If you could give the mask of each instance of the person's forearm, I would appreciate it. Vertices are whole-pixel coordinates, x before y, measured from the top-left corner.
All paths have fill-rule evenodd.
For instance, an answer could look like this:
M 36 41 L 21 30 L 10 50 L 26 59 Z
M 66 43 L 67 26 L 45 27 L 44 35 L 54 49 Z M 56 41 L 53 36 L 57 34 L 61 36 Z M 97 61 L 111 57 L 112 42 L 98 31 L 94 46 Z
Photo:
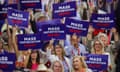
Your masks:
M 119 41 L 119 36 L 118 32 L 115 32 L 114 35 L 114 39 L 115 41 Z

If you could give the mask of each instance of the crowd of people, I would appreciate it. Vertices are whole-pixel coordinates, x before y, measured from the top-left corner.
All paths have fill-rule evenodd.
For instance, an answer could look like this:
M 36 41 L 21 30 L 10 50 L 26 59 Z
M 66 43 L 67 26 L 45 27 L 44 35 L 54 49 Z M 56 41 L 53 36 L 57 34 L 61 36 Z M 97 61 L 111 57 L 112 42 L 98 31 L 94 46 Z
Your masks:
M 7 18 L 3 19 L 3 21 L 0 17 L 0 24 L 2 25 L 1 29 L 0 42 L 0 56 L 5 54 L 14 53 L 16 56 L 15 66 L 15 70 L 11 71 L 6 69 L 6 72 L 95 72 L 87 65 L 86 61 L 87 57 L 86 54 L 105 55 L 109 56 L 108 57 L 107 69 L 98 72 L 120 72 L 119 67 L 120 48 L 119 47 L 120 43 L 119 42 L 119 32 L 117 28 L 116 27 L 112 27 L 112 28 L 108 30 L 106 29 L 95 29 L 90 23 L 88 30 L 87 36 L 83 37 L 84 36 L 79 36 L 75 33 L 71 35 L 66 34 L 66 36 L 65 40 L 56 40 L 52 39 L 48 41 L 42 41 L 42 45 L 43 45 L 41 48 L 32 50 L 33 49 L 23 50 L 23 51 L 18 49 L 18 42 L 17 35 L 30 34 L 34 34 L 38 33 L 37 26 L 36 27 L 37 22 L 44 22 L 49 20 L 53 20 L 52 15 L 52 4 L 64 3 L 67 2 L 76 1 L 77 9 L 77 16 L 75 17 L 70 17 L 70 18 L 78 20 L 86 21 L 90 21 L 91 19 L 91 15 L 94 13 L 100 14 L 104 14 L 113 13 L 117 11 L 117 4 L 119 4 L 119 0 L 41 0 L 42 4 L 42 9 L 35 10 L 31 9 L 24 10 L 30 13 L 29 14 L 29 21 L 28 28 L 21 29 L 18 27 L 9 25 Z M 61 23 L 65 24 L 65 18 L 61 18 L 63 19 L 60 19 Z M 119 20 L 118 21 L 116 16 L 115 18 L 115 25 L 117 25 Z M 2 5 L 5 0 L 0 0 L 0 5 Z M 13 0 L 8 0 L 11 4 Z M 15 0 L 17 2 L 15 3 L 19 3 L 19 0 Z M 5 72 L 2 71 L 0 68 L 0 72 Z M 18 9 L 20 5 L 18 4 Z

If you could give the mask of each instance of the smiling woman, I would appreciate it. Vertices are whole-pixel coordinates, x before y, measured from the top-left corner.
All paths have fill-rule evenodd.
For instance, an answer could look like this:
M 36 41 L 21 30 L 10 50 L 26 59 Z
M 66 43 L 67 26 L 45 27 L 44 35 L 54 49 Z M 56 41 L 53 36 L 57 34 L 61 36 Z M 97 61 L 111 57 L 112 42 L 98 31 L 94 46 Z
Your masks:
M 102 42 L 100 40 L 96 39 L 95 39 L 92 44 L 92 48 L 91 53 L 94 54 L 100 54 L 104 53 L 104 46 Z
M 111 63 L 110 53 L 106 52 L 105 53 L 105 48 L 103 42 L 97 38 L 95 38 L 92 44 L 92 46 L 91 53 L 94 54 L 104 55 L 108 55 L 108 70 L 112 68 Z M 106 69 L 106 71 L 107 71 L 107 70 Z
M 72 64 L 73 68 L 72 72 L 92 72 L 89 68 L 88 70 L 86 63 L 85 64 L 84 58 L 83 58 L 80 56 L 74 56 L 72 60 Z

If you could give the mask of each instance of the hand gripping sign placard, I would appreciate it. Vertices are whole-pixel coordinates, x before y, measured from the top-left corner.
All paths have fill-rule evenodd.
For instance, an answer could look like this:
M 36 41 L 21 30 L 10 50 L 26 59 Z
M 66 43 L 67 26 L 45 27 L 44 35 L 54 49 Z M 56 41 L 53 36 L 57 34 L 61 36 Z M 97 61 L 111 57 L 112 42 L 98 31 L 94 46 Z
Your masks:
M 57 24 L 53 25 L 47 24 L 49 25 L 42 25 L 42 33 L 41 31 L 42 38 L 41 36 L 42 40 L 46 40 L 57 39 L 58 40 L 65 39 L 65 25 L 63 24 Z
M 93 27 L 97 29 L 110 29 L 115 26 L 114 21 L 114 16 L 111 12 L 111 14 L 92 14 L 92 18 L 91 19 Z
M 88 32 L 89 22 L 76 20 L 74 19 L 66 18 L 65 22 L 66 28 L 66 33 L 71 35 L 75 34 L 81 36 L 86 36 Z
M 9 25 L 21 27 L 28 27 L 29 19 L 28 21 L 29 15 L 29 13 L 27 12 L 25 12 L 13 9 L 9 9 L 8 12 L 8 21 Z
M 77 8 L 76 3 L 77 2 L 73 1 L 71 2 L 67 2 L 63 3 L 53 4 L 53 13 L 52 14 L 53 18 L 57 18 L 70 17 L 75 17 L 76 15 Z
M 41 39 L 40 34 L 26 34 L 22 35 L 17 35 L 17 40 L 18 38 L 17 42 L 18 40 L 17 44 L 18 42 L 18 49 L 21 50 L 23 50 L 34 49 L 32 50 L 36 49 L 40 49 L 41 47 Z

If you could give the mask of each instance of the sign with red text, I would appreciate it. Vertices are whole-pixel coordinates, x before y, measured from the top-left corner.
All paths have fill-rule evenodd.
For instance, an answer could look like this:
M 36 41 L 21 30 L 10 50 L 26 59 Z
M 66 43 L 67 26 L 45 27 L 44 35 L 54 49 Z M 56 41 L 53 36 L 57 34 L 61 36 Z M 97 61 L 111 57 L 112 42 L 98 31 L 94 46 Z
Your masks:
M 53 4 L 53 14 L 52 12 L 53 18 L 57 18 L 70 17 L 75 17 L 76 15 L 77 8 L 76 3 L 77 2 L 73 1 L 71 2 L 67 2 L 63 3 Z
M 76 20 L 74 19 L 66 18 L 65 22 L 66 28 L 66 33 L 71 35 L 75 34 L 81 36 L 87 36 L 89 24 L 89 22 Z
M 24 27 L 28 27 L 29 19 L 28 20 L 29 16 L 29 13 L 27 12 L 25 12 L 13 9 L 9 9 L 8 12 L 8 24 L 12 25 L 13 26 Z
M 41 47 L 41 39 L 40 34 L 25 34 L 23 35 L 17 35 L 17 40 L 18 38 L 17 42 L 18 40 L 18 49 L 21 50 L 35 49 L 40 49 Z
M 53 25 L 50 24 L 46 25 L 42 25 L 42 33 L 41 31 L 42 38 L 41 36 L 42 40 L 47 40 L 56 39 L 60 40 L 61 39 L 65 39 L 65 25 L 63 24 L 57 24 Z
M 115 26 L 114 17 L 114 15 L 112 14 L 92 14 L 92 18 L 91 19 L 93 27 L 97 29 L 110 29 Z
M 93 54 L 90 54 L 86 55 L 86 62 L 88 66 L 88 68 L 92 69 L 94 71 L 92 72 L 97 72 L 107 70 L 108 66 L 108 55 L 101 55 Z
M 21 10 L 30 9 L 42 9 L 42 5 L 41 0 L 20 0 L 20 8 Z

